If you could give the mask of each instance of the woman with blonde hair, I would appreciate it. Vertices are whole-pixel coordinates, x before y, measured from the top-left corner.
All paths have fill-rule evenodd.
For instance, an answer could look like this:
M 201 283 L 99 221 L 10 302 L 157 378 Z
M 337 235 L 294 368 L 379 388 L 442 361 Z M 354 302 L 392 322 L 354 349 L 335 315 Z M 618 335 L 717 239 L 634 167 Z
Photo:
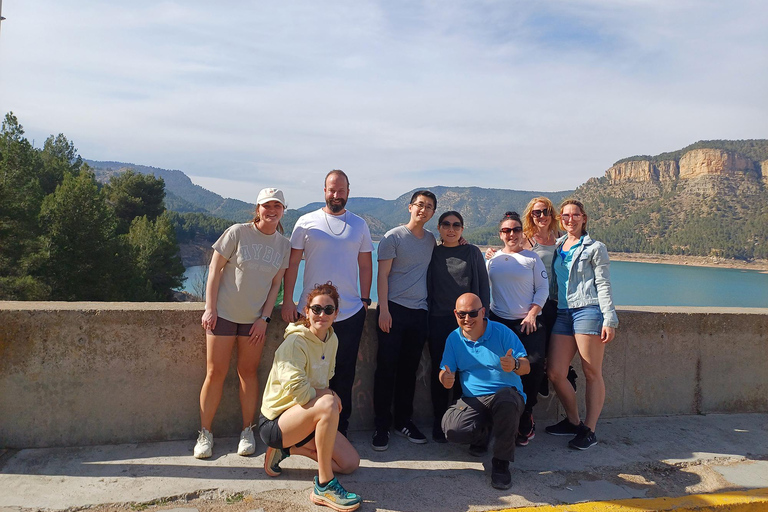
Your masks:
M 546 432 L 553 435 L 573 436 L 568 445 L 576 449 L 585 450 L 598 443 L 594 430 L 605 400 L 605 387 L 602 375 L 602 367 L 605 345 L 614 339 L 618 320 L 612 300 L 609 270 L 610 263 L 606 246 L 601 242 L 592 239 L 587 232 L 588 217 L 582 203 L 572 198 L 563 202 L 560 208 L 560 220 L 566 235 L 558 239 L 552 268 L 558 302 L 557 318 L 553 327 L 548 358 L 548 376 L 568 416 L 558 423 L 547 427 Z M 580 357 L 586 381 L 586 416 L 583 424 L 580 419 L 575 393 L 567 381 L 568 366 L 577 352 Z
M 220 402 L 233 348 L 237 346 L 237 369 L 240 385 L 240 398 L 243 427 L 237 453 L 244 456 L 254 454 L 255 442 L 252 427 L 259 396 L 257 369 L 259 365 L 267 328 L 284 273 L 289 264 L 290 242 L 282 234 L 281 222 L 286 206 L 283 192 L 276 188 L 265 188 L 259 192 L 253 221 L 234 225 L 227 229 L 213 246 L 214 250 L 209 268 L 206 289 L 206 304 L 201 323 L 206 332 L 206 351 L 207 371 L 200 395 L 201 428 L 193 455 L 200 459 L 211 457 L 214 440 L 211 430 L 213 419 Z
M 351 473 L 359 467 L 360 458 L 354 447 L 337 429 L 342 406 L 340 398 L 328 385 L 334 374 L 338 341 L 332 325 L 338 315 L 339 295 L 335 286 L 329 282 L 315 287 L 308 295 L 303 317 L 299 322 L 287 325 L 284 341 L 276 351 L 264 393 L 259 421 L 259 435 L 267 447 L 264 464 L 266 474 L 274 478 L 282 473 L 280 462 L 291 455 L 303 455 L 318 462 L 318 471 L 310 498 L 313 503 L 329 507 L 339 511 L 356 510 L 363 501 L 359 495 L 346 491 L 333 473 Z
M 552 265 L 557 239 L 560 235 L 559 226 L 559 220 L 556 209 L 550 199 L 543 196 L 531 198 L 524 211 L 522 221 L 524 240 L 522 248 L 535 252 L 540 258 L 544 264 L 549 282 L 549 296 L 541 311 L 539 319 L 545 331 L 545 354 L 548 353 L 549 341 L 551 337 L 551 331 L 557 315 L 557 296 L 554 288 L 555 284 L 552 272 Z M 535 428 L 532 419 L 530 426 L 527 424 L 528 418 L 523 417 L 523 433 L 532 439 Z M 542 379 L 538 394 L 544 397 L 549 397 L 549 383 L 547 379 Z M 569 367 L 567 377 L 575 391 L 577 375 L 573 368 Z M 486 258 L 490 258 L 496 250 L 489 249 L 486 254 Z

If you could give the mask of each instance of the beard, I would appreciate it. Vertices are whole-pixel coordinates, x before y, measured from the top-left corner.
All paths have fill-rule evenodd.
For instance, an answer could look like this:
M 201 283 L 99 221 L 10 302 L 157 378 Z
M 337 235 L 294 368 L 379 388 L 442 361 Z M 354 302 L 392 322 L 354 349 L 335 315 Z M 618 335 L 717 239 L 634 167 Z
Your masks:
M 347 200 L 343 198 L 338 198 L 336 199 L 326 199 L 326 204 L 329 210 L 333 213 L 338 213 L 344 210 Z

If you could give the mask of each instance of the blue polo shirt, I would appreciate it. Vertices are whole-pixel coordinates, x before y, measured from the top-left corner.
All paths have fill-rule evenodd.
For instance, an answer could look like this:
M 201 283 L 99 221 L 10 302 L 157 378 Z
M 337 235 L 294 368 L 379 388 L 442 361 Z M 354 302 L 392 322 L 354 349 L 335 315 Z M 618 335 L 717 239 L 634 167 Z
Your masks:
M 487 320 L 486 328 L 482 337 L 476 341 L 467 340 L 463 335 L 461 328 L 457 328 L 448 336 L 441 364 L 443 371 L 447 365 L 452 372 L 459 371 L 459 377 L 464 396 L 472 397 L 490 395 L 505 387 L 513 387 L 517 389 L 525 401 L 526 397 L 520 377 L 513 372 L 502 371 L 500 359 L 511 347 L 513 356 L 518 358 L 527 356 L 526 350 L 515 333 L 503 324 Z

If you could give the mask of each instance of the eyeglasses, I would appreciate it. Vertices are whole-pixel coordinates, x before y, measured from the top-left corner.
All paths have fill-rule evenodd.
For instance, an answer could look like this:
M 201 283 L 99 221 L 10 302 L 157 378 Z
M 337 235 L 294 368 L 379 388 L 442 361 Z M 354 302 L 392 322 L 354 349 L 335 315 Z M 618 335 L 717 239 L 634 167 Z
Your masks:
M 315 315 L 319 315 L 324 312 L 328 316 L 332 315 L 336 310 L 335 306 L 331 305 L 321 306 L 316 304 L 308 307 Z
M 471 318 L 475 318 L 478 316 L 480 309 L 475 309 L 477 310 L 465 311 L 456 311 L 456 315 L 461 319 L 465 319 L 467 315 Z
M 418 202 L 420 203 L 412 203 L 410 204 L 416 207 L 416 208 L 423 209 L 427 211 L 434 211 L 434 206 L 430 205 L 431 204 L 426 204 L 422 202 Z
M 457 222 L 451 223 L 447 221 L 440 222 L 440 226 L 447 229 L 452 227 L 454 230 L 460 229 L 463 227 L 461 223 Z
M 550 216 L 550 210 L 548 209 L 540 209 L 542 210 L 536 209 L 532 209 L 531 212 L 532 216 L 536 218 L 543 216 L 547 217 Z
M 571 218 L 575 220 L 577 220 L 581 219 L 583 215 L 580 213 L 576 213 L 574 214 L 561 214 L 560 216 L 562 220 L 566 221 Z
M 513 233 L 518 234 L 522 232 L 523 228 L 519 226 L 511 228 L 501 228 L 499 232 L 504 234 L 508 234 Z

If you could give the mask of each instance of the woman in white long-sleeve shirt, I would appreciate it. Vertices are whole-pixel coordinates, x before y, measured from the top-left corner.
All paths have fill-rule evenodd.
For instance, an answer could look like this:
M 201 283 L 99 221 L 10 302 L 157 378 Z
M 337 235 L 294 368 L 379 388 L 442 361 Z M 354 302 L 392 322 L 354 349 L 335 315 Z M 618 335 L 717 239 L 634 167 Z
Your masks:
M 521 219 L 516 212 L 506 212 L 500 223 L 499 236 L 504 245 L 487 263 L 491 292 L 490 319 L 502 323 L 514 331 L 525 347 L 531 366 L 530 374 L 522 376 L 523 389 L 526 401 L 525 410 L 521 416 L 516 441 L 517 446 L 525 446 L 535 436 L 535 425 L 532 412 L 537 402 L 537 393 L 544 375 L 544 363 L 546 335 L 539 316 L 548 296 L 549 290 L 547 272 L 540 257 L 532 251 L 523 249 L 525 241 Z

